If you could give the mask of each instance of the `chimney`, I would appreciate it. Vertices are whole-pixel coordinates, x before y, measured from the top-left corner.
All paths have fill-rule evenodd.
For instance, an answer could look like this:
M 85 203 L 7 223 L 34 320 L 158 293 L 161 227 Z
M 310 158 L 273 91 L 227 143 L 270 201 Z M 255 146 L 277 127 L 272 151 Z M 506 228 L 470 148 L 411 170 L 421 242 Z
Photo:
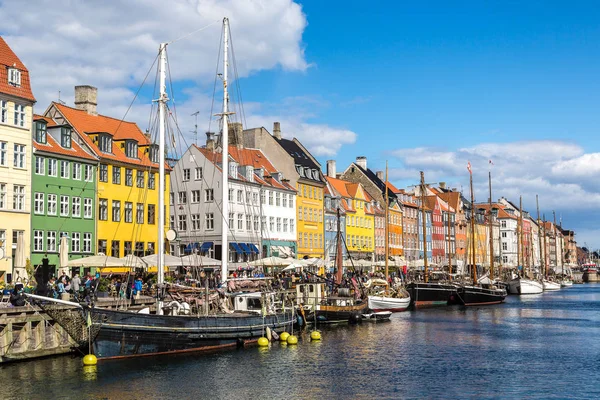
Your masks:
M 439 187 L 442 189 L 446 189 L 446 182 L 439 182 Z
M 363 156 L 358 156 L 355 163 L 359 166 L 365 170 L 367 170 L 367 157 Z
M 212 152 L 214 152 L 215 144 L 215 134 L 212 132 L 206 132 L 207 139 L 206 142 L 206 149 Z
M 336 161 L 334 160 L 327 160 L 326 165 L 326 170 L 327 176 L 332 178 L 336 178 Z
M 236 145 L 237 148 L 243 148 L 243 130 L 242 123 L 238 122 L 234 122 L 229 125 L 229 145 Z
M 97 88 L 92 86 L 86 85 L 81 85 L 79 86 L 75 86 L 75 105 L 77 109 L 83 110 L 87 112 L 88 114 L 96 116 L 98 115 L 97 110 Z
M 281 139 L 281 135 L 280 122 L 274 122 L 273 127 L 273 135 L 276 139 L 280 140 Z
M 378 171 L 377 170 L 376 175 L 379 179 L 383 181 L 384 179 L 383 171 Z

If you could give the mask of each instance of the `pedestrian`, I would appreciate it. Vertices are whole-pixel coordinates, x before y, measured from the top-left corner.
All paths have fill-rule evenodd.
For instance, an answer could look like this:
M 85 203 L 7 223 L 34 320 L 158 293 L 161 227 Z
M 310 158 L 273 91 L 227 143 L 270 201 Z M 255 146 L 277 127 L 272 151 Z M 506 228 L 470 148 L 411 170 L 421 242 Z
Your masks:
M 71 287 L 73 294 L 75 302 L 79 302 L 79 293 L 81 286 L 81 280 L 78 273 L 77 274 L 76 272 L 71 281 Z
M 139 275 L 135 280 L 134 285 L 134 290 L 135 298 L 138 299 L 140 298 L 143 285 L 142 279 Z
M 48 297 L 58 298 L 56 291 L 55 281 L 54 277 L 51 277 L 47 283 L 47 290 L 46 292 Z

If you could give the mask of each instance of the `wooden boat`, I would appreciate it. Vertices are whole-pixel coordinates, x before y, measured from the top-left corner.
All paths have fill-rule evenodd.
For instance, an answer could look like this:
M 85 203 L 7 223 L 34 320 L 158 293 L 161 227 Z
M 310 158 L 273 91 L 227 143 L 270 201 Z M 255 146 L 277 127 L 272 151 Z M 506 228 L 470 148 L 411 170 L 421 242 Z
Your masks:
M 372 293 L 368 295 L 368 305 L 370 310 L 377 312 L 383 311 L 398 312 L 405 311 L 409 308 L 411 301 L 410 294 L 401 288 L 394 289 L 390 289 L 387 281 L 380 279 L 370 279 L 364 286 Z M 378 292 L 377 289 L 381 289 Z
M 445 306 L 451 304 L 456 304 L 458 300 L 457 293 L 457 285 L 448 283 L 436 282 L 411 282 L 406 287 L 407 291 L 409 292 L 413 308 L 427 308 L 439 306 Z
M 390 316 L 391 318 L 392 312 L 390 311 L 384 311 L 380 312 L 374 312 L 365 314 L 361 314 L 364 321 L 373 322 L 386 322 L 390 321 Z
M 301 307 L 300 315 L 304 314 L 303 321 L 304 325 L 313 323 L 318 324 L 353 323 L 360 322 L 362 314 L 366 312 L 368 308 L 368 303 L 352 296 L 327 296 L 326 289 L 324 283 L 305 283 L 296 285 L 296 300 L 298 307 Z
M 544 291 L 554 291 L 559 290 L 561 289 L 561 285 L 559 282 L 555 282 L 548 279 L 544 279 L 543 281 L 543 285 Z

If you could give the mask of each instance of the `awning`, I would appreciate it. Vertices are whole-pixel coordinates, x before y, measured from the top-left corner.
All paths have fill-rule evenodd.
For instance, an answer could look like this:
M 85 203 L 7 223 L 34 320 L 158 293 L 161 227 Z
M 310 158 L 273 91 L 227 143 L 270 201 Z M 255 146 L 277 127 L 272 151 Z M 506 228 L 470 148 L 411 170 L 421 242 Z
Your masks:
M 200 250 L 201 252 L 205 252 L 212 248 L 213 244 L 213 242 L 204 242 L 201 247 Z
M 237 243 L 232 242 L 230 245 L 234 250 L 235 252 L 239 254 L 243 254 L 244 253 L 243 251 Z
M 252 243 L 248 243 L 248 245 L 251 251 L 255 253 L 256 254 L 260 254 L 260 252 L 256 245 Z
M 197 243 L 191 243 L 186 246 L 184 251 L 187 253 L 187 252 L 191 252 L 195 249 L 200 248 L 200 243 L 196 242 Z
M 245 254 L 251 254 L 251 250 L 250 249 L 246 243 L 238 243 L 241 248 Z

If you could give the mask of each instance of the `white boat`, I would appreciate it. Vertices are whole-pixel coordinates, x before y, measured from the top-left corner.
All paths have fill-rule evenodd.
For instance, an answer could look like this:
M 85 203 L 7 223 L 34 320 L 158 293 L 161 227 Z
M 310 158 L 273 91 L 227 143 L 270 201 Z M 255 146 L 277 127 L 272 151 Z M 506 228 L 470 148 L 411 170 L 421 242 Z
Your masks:
M 563 287 L 568 287 L 573 286 L 573 281 L 569 279 L 564 279 L 560 282 L 562 288 Z
M 390 297 L 375 295 L 369 295 L 368 298 L 368 307 L 372 310 L 376 312 L 386 311 L 397 312 L 406 311 L 410 304 L 411 299 L 410 296 L 406 297 Z
M 391 311 L 384 311 L 382 312 L 374 312 L 372 313 L 362 314 L 362 317 L 364 321 L 373 322 L 384 322 L 389 321 L 392 313 Z
M 542 282 L 534 280 L 523 278 L 516 276 L 508 282 L 510 294 L 524 295 L 531 294 L 541 294 L 544 289 Z
M 561 285 L 560 283 L 544 279 L 543 282 L 543 287 L 544 291 L 548 291 L 559 290 L 561 289 Z

